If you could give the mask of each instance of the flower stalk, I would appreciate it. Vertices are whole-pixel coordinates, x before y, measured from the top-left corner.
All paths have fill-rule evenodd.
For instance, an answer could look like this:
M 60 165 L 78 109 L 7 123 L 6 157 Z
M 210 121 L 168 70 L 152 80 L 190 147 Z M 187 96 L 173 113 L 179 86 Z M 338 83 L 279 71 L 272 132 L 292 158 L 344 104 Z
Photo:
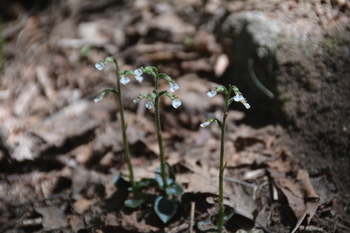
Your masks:
M 107 89 L 100 94 L 94 101 L 98 102 L 103 99 L 103 98 L 107 93 L 112 92 L 117 95 L 117 97 L 119 108 L 120 123 L 122 128 L 123 147 L 126 160 L 129 173 L 129 181 L 131 185 L 133 195 L 136 197 L 139 192 L 138 187 L 135 180 L 131 159 L 130 150 L 128 142 L 127 133 L 126 134 L 127 126 L 125 120 L 123 103 L 122 98 L 122 93 L 120 83 L 126 85 L 130 80 L 129 78 L 125 77 L 122 71 L 120 71 L 118 61 L 113 57 L 107 57 L 105 60 L 95 64 L 95 66 L 98 70 L 102 70 L 108 62 L 114 62 L 116 69 L 116 73 L 117 89 L 115 90 L 111 89 Z
M 177 200 L 174 196 L 178 198 L 184 193 L 181 187 L 175 180 L 175 175 L 170 165 L 166 162 L 163 141 L 160 117 L 159 98 L 164 95 L 171 99 L 173 108 L 178 108 L 182 103 L 172 92 L 176 91 L 180 86 L 167 75 L 163 73 L 159 73 L 157 68 L 151 66 L 141 67 L 133 71 L 123 71 L 119 70 L 118 62 L 114 57 L 109 57 L 94 65 L 97 69 L 102 70 L 108 62 L 114 62 L 116 67 L 117 85 L 116 89 L 106 89 L 100 93 L 100 95 L 94 99 L 95 103 L 101 101 L 108 93 L 112 92 L 117 95 L 120 112 L 120 120 L 122 128 L 123 145 L 126 159 L 129 171 L 129 179 L 133 193 L 133 197 L 124 201 L 124 203 L 127 207 L 136 208 L 150 199 L 144 194 L 139 195 L 139 191 L 146 187 L 156 185 L 163 191 L 163 195 L 156 198 L 154 202 L 154 209 L 159 218 L 165 223 L 169 221 L 173 217 L 176 212 L 177 206 Z M 121 84 L 125 85 L 131 81 L 128 76 L 133 75 L 138 82 L 142 83 L 144 73 L 151 75 L 153 77 L 155 86 L 154 90 L 150 93 L 144 94 L 139 94 L 133 102 L 136 104 L 142 99 L 147 99 L 145 106 L 149 109 L 155 108 L 155 115 L 154 117 L 160 156 L 160 167 L 156 169 L 156 174 L 155 179 L 149 179 L 145 178 L 140 180 L 139 182 L 135 182 L 128 141 L 126 132 L 127 126 L 125 122 L 124 111 L 122 99 Z M 159 78 L 163 78 L 169 83 L 169 91 L 159 91 Z
M 199 126 L 203 127 L 207 127 L 211 122 L 217 122 L 221 130 L 220 149 L 219 175 L 219 214 L 217 228 L 218 232 L 221 233 L 223 229 L 224 221 L 225 217 L 224 194 L 224 189 L 223 185 L 224 177 L 224 172 L 226 167 L 225 158 L 225 147 L 226 125 L 226 121 L 230 104 L 234 101 L 237 102 L 241 102 L 248 110 L 250 107 L 246 100 L 236 86 L 230 86 L 228 90 L 225 86 L 219 86 L 214 88 L 206 94 L 211 98 L 217 95 L 218 92 L 223 92 L 225 97 L 225 103 L 223 111 L 223 116 L 222 121 L 215 118 L 210 118 Z M 233 90 L 235 97 L 230 98 Z
M 219 211 L 218 228 L 218 232 L 221 233 L 224 222 L 224 216 L 225 212 L 224 205 L 224 190 L 223 186 L 224 172 L 226 166 L 224 163 L 226 162 L 224 161 L 225 155 L 225 146 L 226 126 L 226 121 L 228 113 L 229 101 L 229 95 L 231 94 L 226 91 L 225 94 L 225 100 L 224 113 L 222 121 L 222 124 L 219 124 L 219 125 L 221 129 L 220 150 L 220 161 L 219 168 L 220 166 L 219 175 Z
M 157 134 L 157 138 L 159 147 L 160 159 L 160 163 L 161 175 L 163 183 L 163 190 L 166 190 L 167 186 L 168 186 L 167 181 L 166 163 L 164 150 L 162 133 L 160 117 L 159 106 L 159 98 L 160 96 L 158 90 L 159 75 L 157 74 L 155 78 L 155 87 L 154 92 L 156 95 L 154 103 L 155 105 L 155 121 Z M 167 195 L 165 191 L 165 195 L 167 198 Z
M 116 59 L 113 59 L 114 62 L 116 66 L 117 72 L 116 70 L 117 80 L 117 85 L 118 101 L 120 117 L 121 124 L 122 128 L 123 146 L 127 164 L 129 173 L 129 180 L 131 184 L 133 195 L 136 196 L 138 195 L 138 187 L 136 184 L 134 176 L 133 168 L 131 160 L 130 150 L 129 146 L 126 132 L 127 128 L 127 126 L 125 122 L 124 111 L 120 84 L 119 77 L 119 67 L 118 63 Z

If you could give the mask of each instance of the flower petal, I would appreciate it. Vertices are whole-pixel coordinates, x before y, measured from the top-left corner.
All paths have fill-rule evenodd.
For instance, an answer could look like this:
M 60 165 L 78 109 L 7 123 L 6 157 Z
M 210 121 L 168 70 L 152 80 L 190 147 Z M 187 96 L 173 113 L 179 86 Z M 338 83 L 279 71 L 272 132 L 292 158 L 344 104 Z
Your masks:
M 154 107 L 154 104 L 152 100 L 150 100 L 145 104 L 146 108 L 151 109 Z
M 201 124 L 200 123 L 200 127 L 205 127 L 209 125 L 210 125 L 211 122 L 209 121 L 207 121 L 205 122 Z
M 211 98 L 217 95 L 217 91 L 216 90 L 212 90 L 208 92 L 207 95 L 208 96 Z
M 245 102 L 245 103 L 242 104 L 244 105 L 246 109 L 249 109 L 251 107 L 250 104 Z
M 143 73 L 144 72 L 140 69 L 135 69 L 137 70 L 134 70 L 135 75 L 137 76 L 141 76 Z
M 130 79 L 126 77 L 123 75 L 121 75 L 120 82 L 125 85 L 130 82 Z
M 182 102 L 180 100 L 176 99 L 172 101 L 172 106 L 175 108 L 179 108 L 177 107 L 181 106 Z
M 233 101 L 239 102 L 244 100 L 244 99 L 243 95 L 238 95 L 240 94 L 236 95 L 235 95 L 233 99 L 235 100 Z
M 173 82 L 169 82 L 169 88 L 170 92 L 174 92 L 179 89 L 179 85 L 177 83 Z
M 103 70 L 106 65 L 105 62 L 99 62 L 95 64 L 96 69 L 101 70 Z
M 96 103 L 100 102 L 103 98 L 104 96 L 100 94 L 101 95 L 99 95 L 95 98 L 94 99 L 95 104 Z
M 135 78 L 137 81 L 141 83 L 143 81 L 143 77 L 139 75 L 136 75 Z

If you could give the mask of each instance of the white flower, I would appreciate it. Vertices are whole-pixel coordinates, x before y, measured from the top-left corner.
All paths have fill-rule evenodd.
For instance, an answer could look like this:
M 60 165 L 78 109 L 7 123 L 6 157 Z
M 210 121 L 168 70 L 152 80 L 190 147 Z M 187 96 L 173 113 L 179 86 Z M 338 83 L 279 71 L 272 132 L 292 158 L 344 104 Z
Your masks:
M 179 108 L 177 107 L 181 106 L 182 102 L 180 100 L 176 99 L 172 101 L 172 106 L 175 108 Z
M 141 69 L 137 69 L 135 70 L 134 71 L 135 75 L 135 79 L 139 82 L 141 83 L 143 81 L 143 77 L 141 76 L 143 73 Z
M 137 99 L 133 100 L 133 103 L 136 104 L 141 100 L 139 98 L 135 98 Z
M 100 70 L 105 69 L 103 68 L 107 65 L 106 64 L 105 62 L 100 62 L 95 64 L 96 69 Z
M 143 73 L 141 69 L 137 69 L 135 70 L 134 71 L 135 75 L 137 76 L 141 76 Z
M 244 99 L 243 95 L 235 95 L 234 97 L 234 101 L 238 102 L 243 101 L 244 101 Z
M 173 82 L 169 82 L 169 88 L 170 92 L 174 92 L 179 89 L 179 85 L 176 83 L 172 81 Z
M 245 102 L 245 103 L 242 104 L 247 108 L 245 109 L 249 109 L 251 107 L 250 104 L 249 104 Z
M 130 79 L 126 77 L 123 75 L 121 75 L 120 82 L 125 85 L 130 82 Z
M 211 98 L 217 95 L 217 91 L 216 90 L 212 90 L 208 92 L 207 95 L 208 96 Z
M 145 104 L 146 108 L 151 109 L 154 107 L 154 104 L 152 100 L 150 100 Z
M 101 94 L 95 98 L 94 101 L 96 103 L 100 102 L 103 98 L 103 94 L 102 96 Z
M 143 81 L 143 77 L 141 76 L 135 76 L 135 79 L 139 82 L 141 83 Z
M 211 122 L 209 121 L 207 121 L 205 122 L 201 124 L 200 123 L 200 127 L 205 127 L 209 125 L 210 125 Z

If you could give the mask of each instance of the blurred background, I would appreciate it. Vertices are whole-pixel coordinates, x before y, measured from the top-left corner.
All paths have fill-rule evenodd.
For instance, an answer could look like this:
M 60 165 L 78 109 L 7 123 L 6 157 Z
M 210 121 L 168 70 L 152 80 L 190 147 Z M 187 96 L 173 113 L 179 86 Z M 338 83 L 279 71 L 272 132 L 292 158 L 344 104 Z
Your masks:
M 323 1 L 289 0 L 269 0 L 265 1 L 249 0 L 236 1 L 206 0 L 176 0 L 158 1 L 134 0 L 130 1 L 116 0 L 47 0 L 17 1 L 1 0 L 0 6 L 0 166 L 3 182 L 9 182 L 7 176 L 42 171 L 63 170 L 66 166 L 81 165 L 86 169 L 111 174 L 124 167 L 120 138 L 114 125 L 118 109 L 114 97 L 109 97 L 96 106 L 92 101 L 99 91 L 115 85 L 114 67 L 109 66 L 102 73 L 95 69 L 94 64 L 108 56 L 115 56 L 123 70 L 133 70 L 141 66 L 154 65 L 178 82 L 181 88 L 177 94 L 183 103 L 182 111 L 172 110 L 170 102 L 164 102 L 163 125 L 171 151 L 203 145 L 194 139 L 188 140 L 185 135 L 206 136 L 198 127 L 207 117 L 218 116 L 222 100 L 206 99 L 204 94 L 216 84 L 235 85 L 240 89 L 252 107 L 248 111 L 238 104 L 233 105 L 231 130 L 236 132 L 243 125 L 249 127 L 252 139 L 258 135 L 266 141 L 272 131 L 276 140 L 271 144 L 287 148 L 301 167 L 320 183 L 324 193 L 323 204 L 332 206 L 343 220 L 349 218 L 350 162 L 350 2 L 346 0 Z M 153 138 L 148 135 L 154 133 L 152 114 L 131 102 L 138 94 L 151 91 L 152 81 L 147 81 L 143 84 L 132 83 L 124 87 L 125 108 L 130 114 L 130 138 L 134 153 L 147 156 L 134 163 L 141 165 L 143 160 L 151 161 L 157 157 Z M 10 220 L 14 215 L 8 214 L 5 222 Z M 245 139 L 243 144 L 247 146 L 251 142 Z M 145 116 L 141 122 L 137 115 Z

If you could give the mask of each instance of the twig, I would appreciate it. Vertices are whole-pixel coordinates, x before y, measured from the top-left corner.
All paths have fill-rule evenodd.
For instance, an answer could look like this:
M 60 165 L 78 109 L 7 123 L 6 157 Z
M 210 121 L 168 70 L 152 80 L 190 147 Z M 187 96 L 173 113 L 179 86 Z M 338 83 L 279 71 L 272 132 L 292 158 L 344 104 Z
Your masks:
M 193 233 L 194 220 L 195 210 L 195 202 L 191 202 L 191 208 L 190 223 L 190 233 Z
M 251 78 L 254 83 L 258 88 L 261 91 L 265 94 L 271 99 L 275 98 L 274 94 L 269 90 L 259 81 L 254 72 L 253 67 L 253 60 L 251 59 L 249 59 L 248 64 L 248 70 Z
M 340 223 L 337 223 L 337 227 L 338 226 L 341 228 L 346 230 L 350 232 L 350 228 Z
M 28 201 L 26 202 L 16 203 L 11 206 L 15 207 L 21 207 L 27 205 L 36 204 L 34 203 L 42 202 L 50 200 L 59 199 L 68 197 L 68 193 L 58 193 L 60 194 L 55 194 L 48 197 L 35 200 Z
M 234 178 L 224 177 L 224 179 L 229 181 L 237 183 L 248 186 L 254 188 L 258 187 L 254 184 L 249 183 L 244 181 L 239 180 Z
M 298 229 L 305 218 L 306 216 L 306 212 L 305 212 L 302 217 L 298 220 L 297 224 L 291 233 L 295 233 Z

